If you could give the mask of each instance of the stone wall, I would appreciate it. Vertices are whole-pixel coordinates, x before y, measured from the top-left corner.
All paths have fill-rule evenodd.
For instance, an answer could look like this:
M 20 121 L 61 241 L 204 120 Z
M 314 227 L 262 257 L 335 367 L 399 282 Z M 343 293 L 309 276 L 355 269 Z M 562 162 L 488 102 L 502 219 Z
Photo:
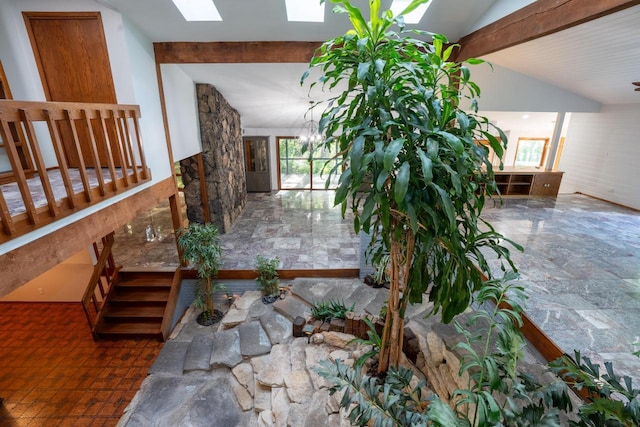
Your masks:
M 205 84 L 196 84 L 205 179 L 211 222 L 216 225 L 221 233 L 227 232 L 244 208 L 246 201 L 246 183 L 240 115 L 213 86 Z M 195 156 L 180 161 L 187 209 L 187 216 L 190 222 L 204 223 L 204 211 L 201 194 L 197 157 Z

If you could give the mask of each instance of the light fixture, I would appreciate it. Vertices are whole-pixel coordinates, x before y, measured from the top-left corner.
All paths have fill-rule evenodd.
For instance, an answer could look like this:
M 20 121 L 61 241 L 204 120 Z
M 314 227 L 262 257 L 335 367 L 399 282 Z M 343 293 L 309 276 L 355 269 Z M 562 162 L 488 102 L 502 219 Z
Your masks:
M 217 9 L 213 1 L 214 0 L 172 0 L 183 16 L 186 21 L 222 21 L 222 18 Z
M 299 131 L 298 134 L 298 138 L 309 151 L 312 151 L 314 145 L 323 141 L 323 137 L 319 131 L 319 124 L 313 118 L 313 101 L 308 101 L 312 105 L 310 108 L 310 115 L 311 119 L 305 122 L 305 123 Z
M 429 7 L 432 4 L 433 0 L 426 3 L 422 4 L 412 11 L 404 16 L 404 22 L 407 24 L 418 24 L 421 20 Z M 393 0 L 390 9 L 396 17 L 398 15 L 404 10 L 408 7 L 412 0 Z
M 316 0 L 285 0 L 285 4 L 286 8 L 288 21 L 293 22 L 324 22 L 324 17 L 325 3 L 320 4 L 320 2 Z

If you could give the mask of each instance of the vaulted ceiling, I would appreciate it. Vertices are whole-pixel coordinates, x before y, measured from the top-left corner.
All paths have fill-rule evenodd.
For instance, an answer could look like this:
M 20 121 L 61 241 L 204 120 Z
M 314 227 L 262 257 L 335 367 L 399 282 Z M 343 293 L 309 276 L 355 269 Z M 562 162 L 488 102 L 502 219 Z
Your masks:
M 486 59 L 497 65 L 604 104 L 640 103 L 640 92 L 634 92 L 631 83 L 640 79 L 640 4 L 607 16 L 540 38 L 486 55 Z M 133 22 L 154 42 L 165 41 L 321 41 L 343 34 L 350 26 L 346 15 L 331 13 L 332 3 L 327 4 L 324 23 L 287 23 L 284 0 L 214 0 L 223 18 L 223 22 L 186 22 L 170 0 L 99 0 L 104 4 L 116 9 Z M 196 82 L 209 83 L 217 87 L 243 117 L 243 127 L 260 128 L 283 128 L 300 126 L 309 98 L 308 90 L 299 86 L 299 79 L 307 64 L 185 64 L 180 67 Z M 445 34 L 452 42 L 512 11 L 529 4 L 532 0 L 432 0 L 433 4 L 417 28 Z M 367 0 L 352 0 L 355 4 L 367 11 Z M 388 7 L 390 0 L 383 0 L 383 5 Z

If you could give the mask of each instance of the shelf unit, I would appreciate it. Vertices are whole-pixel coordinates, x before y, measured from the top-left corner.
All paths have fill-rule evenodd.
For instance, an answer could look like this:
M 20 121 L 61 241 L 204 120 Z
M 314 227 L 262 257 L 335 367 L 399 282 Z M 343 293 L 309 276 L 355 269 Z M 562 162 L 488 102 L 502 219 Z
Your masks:
M 499 192 L 503 196 L 547 196 L 556 197 L 558 193 L 562 178 L 563 172 L 538 169 L 518 168 L 505 168 L 501 171 L 495 171 L 495 178 Z

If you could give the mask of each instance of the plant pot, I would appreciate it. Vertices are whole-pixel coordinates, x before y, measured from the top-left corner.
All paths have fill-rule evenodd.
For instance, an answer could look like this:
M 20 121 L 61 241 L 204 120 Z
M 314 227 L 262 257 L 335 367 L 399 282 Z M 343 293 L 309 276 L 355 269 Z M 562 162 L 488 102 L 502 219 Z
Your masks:
M 262 302 L 265 304 L 270 304 L 274 302 L 279 299 L 279 295 L 275 294 L 277 295 L 266 295 L 262 297 Z
M 198 315 L 196 319 L 197 323 L 203 326 L 210 326 L 219 322 L 223 318 L 224 314 L 219 310 L 215 309 L 212 314 L 210 311 L 204 311 Z

